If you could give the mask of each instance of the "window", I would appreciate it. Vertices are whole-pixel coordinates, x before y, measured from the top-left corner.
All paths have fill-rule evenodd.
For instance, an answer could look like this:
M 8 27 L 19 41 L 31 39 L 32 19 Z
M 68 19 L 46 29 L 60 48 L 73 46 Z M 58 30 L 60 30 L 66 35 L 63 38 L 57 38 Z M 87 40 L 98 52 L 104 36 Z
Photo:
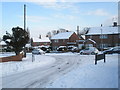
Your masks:
M 120 43 L 116 43 L 115 46 L 120 46 Z
M 39 46 L 41 44 L 38 42 L 36 42 L 36 45 Z
M 58 43 L 59 42 L 57 38 L 56 40 L 53 41 L 56 43 Z
M 92 35 L 90 37 L 92 40 Z
M 100 38 L 103 39 L 107 39 L 109 37 L 106 35 L 100 35 Z
M 86 44 L 86 47 L 93 47 L 93 44 Z
M 64 42 L 65 42 L 64 38 L 63 41 Z
M 108 46 L 108 44 L 100 44 L 100 48 L 107 48 Z

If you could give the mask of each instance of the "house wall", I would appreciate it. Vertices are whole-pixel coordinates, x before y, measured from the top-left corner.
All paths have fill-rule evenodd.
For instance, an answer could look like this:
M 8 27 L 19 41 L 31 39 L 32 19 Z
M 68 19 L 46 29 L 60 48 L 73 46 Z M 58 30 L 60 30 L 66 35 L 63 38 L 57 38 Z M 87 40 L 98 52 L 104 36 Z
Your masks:
M 52 42 L 51 45 L 53 49 L 54 50 L 60 46 L 67 46 L 67 42 L 70 40 L 66 39 L 58 39 L 56 43 L 56 40 L 54 39 L 50 41 Z
M 50 42 L 33 42 L 32 45 L 35 46 L 47 45 L 50 45 Z
M 79 40 L 78 34 L 77 36 L 74 32 L 69 39 L 68 43 L 69 42 L 76 42 L 76 40 Z
M 96 47 L 99 49 L 101 49 L 101 47 L 102 49 L 101 44 L 104 44 L 103 48 L 112 47 L 114 47 L 120 45 L 120 39 L 119 34 L 109 34 L 107 35 L 106 33 L 107 37 L 108 38 L 104 38 L 102 39 L 101 40 L 100 35 L 86 35 L 86 40 L 90 38 L 96 42 Z
M 61 46 L 65 46 L 72 45 L 72 43 L 75 44 L 73 43 L 77 44 L 76 41 L 77 40 L 79 40 L 79 38 L 74 32 L 70 37 L 69 39 L 58 39 L 57 43 L 56 40 L 56 39 L 51 40 L 51 45 L 54 51 L 57 47 Z M 70 43 L 70 44 L 69 45 L 69 43 Z

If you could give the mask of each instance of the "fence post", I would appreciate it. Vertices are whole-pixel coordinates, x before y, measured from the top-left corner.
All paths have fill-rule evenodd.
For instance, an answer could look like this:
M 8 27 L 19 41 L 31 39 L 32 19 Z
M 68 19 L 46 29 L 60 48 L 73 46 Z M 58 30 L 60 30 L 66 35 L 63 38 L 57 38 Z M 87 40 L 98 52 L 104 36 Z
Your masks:
M 33 54 L 32 55 L 32 63 L 35 59 L 35 58 Z
M 95 66 L 97 63 L 97 54 L 95 54 Z
M 104 64 L 106 62 L 105 53 L 104 55 Z

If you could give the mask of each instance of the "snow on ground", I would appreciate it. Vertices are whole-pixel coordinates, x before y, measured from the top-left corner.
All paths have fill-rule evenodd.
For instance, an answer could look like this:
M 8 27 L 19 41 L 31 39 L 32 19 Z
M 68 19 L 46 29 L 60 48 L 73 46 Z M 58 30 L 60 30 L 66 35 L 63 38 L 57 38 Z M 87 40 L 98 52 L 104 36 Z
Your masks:
M 16 54 L 12 52 L 7 52 L 3 53 L 5 52 L 1 53 L 0 51 L 0 57 L 3 57 L 12 56 Z
M 76 53 L 68 52 L 64 53 L 60 53 L 56 52 L 58 53 L 46 53 L 45 55 L 53 56 L 54 55 L 78 55 L 79 53 L 74 52 Z
M 118 88 L 118 55 L 106 55 L 106 63 L 103 62 L 103 60 L 98 62 L 98 64 L 96 65 L 94 65 L 94 57 L 95 59 L 94 55 L 81 55 L 81 57 L 80 57 L 82 61 L 79 67 L 80 68 L 77 68 L 68 73 L 54 81 L 49 83 L 46 87 L 47 88 Z
M 55 62 L 55 58 L 51 57 L 52 56 L 38 55 L 33 56 L 35 57 L 35 61 L 32 62 L 32 54 L 27 54 L 27 56 L 25 59 L 24 57 L 22 61 L 14 61 L 8 62 L 0 63 L 0 68 L 3 68 L 1 69 L 0 70 L 3 70 L 1 71 L 0 72 L 2 72 L 2 76 L 10 75 L 11 74 L 21 72 L 27 70 L 34 69 L 32 68 L 42 67 L 46 66 Z M 7 53 L 6 56 L 8 55 Z
M 31 54 L 27 54 L 27 58 L 24 58 L 23 61 L 18 62 L 12 61 L 14 62 L 8 62 L 0 63 L 0 68 L 2 65 L 2 69 L 0 69 L 2 73 L 3 76 L 8 75 L 15 73 L 20 72 L 27 70 L 28 70 L 39 67 L 46 67 L 46 66 L 55 62 L 55 59 L 51 56 L 58 55 L 66 55 L 67 58 L 70 55 L 76 55 L 80 56 L 75 58 L 81 58 L 81 61 L 78 67 L 71 71 L 67 73 L 66 74 L 59 77 L 54 81 L 48 83 L 46 87 L 47 88 L 118 88 L 118 54 L 108 55 L 106 55 L 106 63 L 103 62 L 103 60 L 99 61 L 98 61 L 97 65 L 94 64 L 95 56 L 93 55 L 80 55 L 77 53 L 47 53 L 44 55 L 35 55 L 35 60 L 36 61 L 32 62 L 32 56 Z

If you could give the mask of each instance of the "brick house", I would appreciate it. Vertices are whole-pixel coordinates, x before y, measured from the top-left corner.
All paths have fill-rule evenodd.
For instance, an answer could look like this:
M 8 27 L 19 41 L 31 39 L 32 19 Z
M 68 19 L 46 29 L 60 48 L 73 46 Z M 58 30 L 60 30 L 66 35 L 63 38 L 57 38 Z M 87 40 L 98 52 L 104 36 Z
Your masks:
M 89 47 L 90 46 L 95 46 L 99 49 L 101 50 L 106 49 L 108 49 L 110 47 L 120 46 L 120 32 L 119 31 L 120 27 L 118 26 L 113 26 L 115 27 L 112 26 L 110 27 L 94 27 L 90 28 L 88 32 L 85 36 L 86 38 L 86 42 L 84 42 L 85 45 Z M 92 43 L 93 40 L 95 43 Z
M 59 33 L 55 35 L 52 37 L 51 38 L 51 45 L 53 49 L 53 50 L 57 50 L 55 49 L 58 48 L 60 46 L 68 46 L 72 45 L 77 46 L 77 42 L 75 41 L 79 40 L 79 39 L 78 35 L 74 32 L 62 32 L 64 33 Z
M 45 37 L 46 38 L 33 38 L 32 46 L 35 46 L 33 47 L 38 46 L 42 46 L 42 45 L 46 46 L 50 46 L 50 42 L 49 38 Z

